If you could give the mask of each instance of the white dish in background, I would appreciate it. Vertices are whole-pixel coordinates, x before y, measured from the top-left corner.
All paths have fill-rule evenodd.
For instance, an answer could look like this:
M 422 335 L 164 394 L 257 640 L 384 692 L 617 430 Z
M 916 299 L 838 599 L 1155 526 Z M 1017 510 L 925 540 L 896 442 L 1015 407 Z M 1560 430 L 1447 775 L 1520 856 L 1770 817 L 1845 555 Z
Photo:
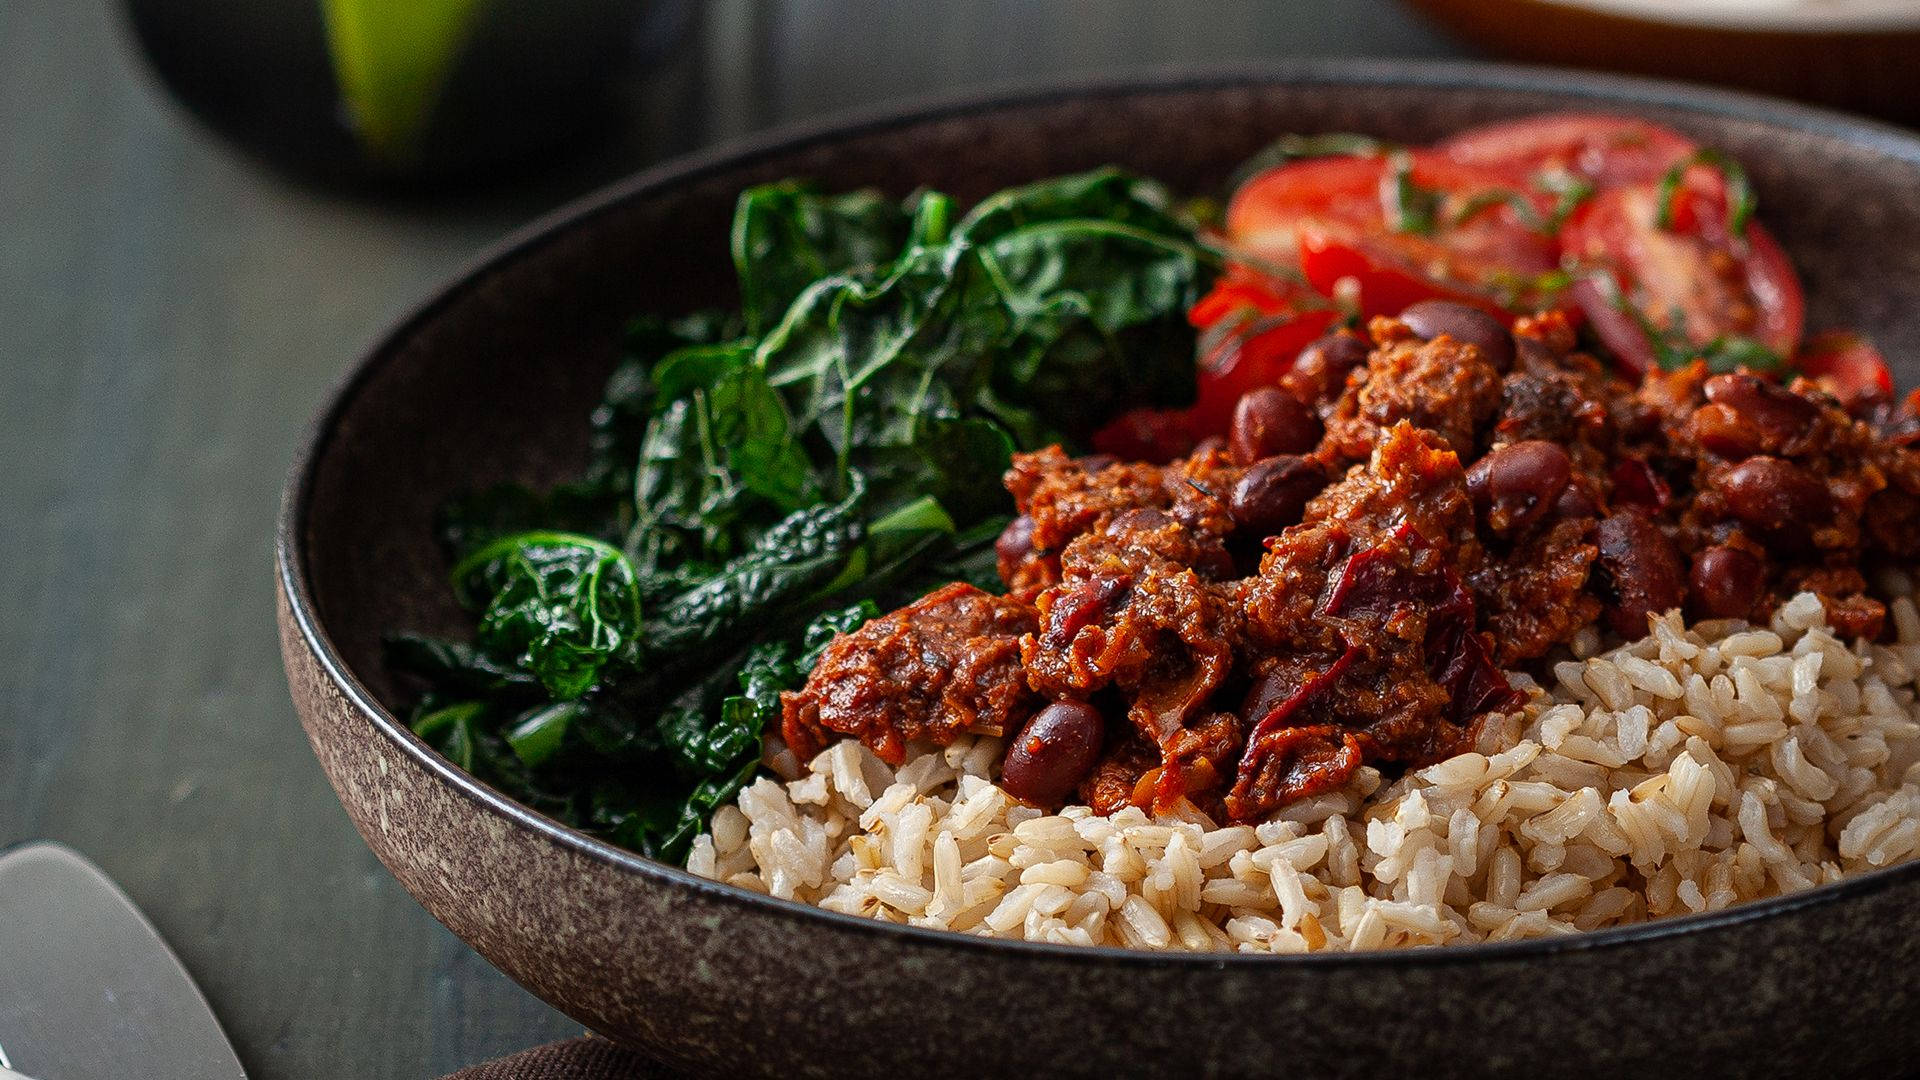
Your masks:
M 1920 28 L 1920 0 L 1541 0 L 1553 5 L 1648 21 L 1707 28 L 1804 33 L 1855 33 Z

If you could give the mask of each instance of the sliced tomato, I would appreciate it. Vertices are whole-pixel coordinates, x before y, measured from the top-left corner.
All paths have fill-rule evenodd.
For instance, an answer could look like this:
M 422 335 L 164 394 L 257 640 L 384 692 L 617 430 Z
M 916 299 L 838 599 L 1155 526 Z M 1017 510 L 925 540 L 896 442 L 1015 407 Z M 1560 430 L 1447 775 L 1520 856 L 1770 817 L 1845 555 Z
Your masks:
M 1292 163 L 1259 174 L 1236 191 L 1227 212 L 1227 232 L 1234 245 L 1276 262 L 1300 266 L 1313 288 L 1341 299 L 1355 298 L 1363 316 L 1393 315 L 1414 301 L 1433 298 L 1463 299 L 1491 309 L 1554 307 L 1555 297 L 1530 295 L 1528 285 L 1558 268 L 1557 243 L 1540 226 L 1551 211 L 1552 195 L 1515 186 L 1505 177 L 1461 166 L 1429 151 L 1404 154 L 1323 158 Z
M 1303 286 L 1238 267 L 1232 269 L 1189 311 L 1189 319 L 1202 333 L 1198 366 L 1197 401 L 1188 414 L 1189 429 L 1196 438 L 1226 434 L 1236 402 L 1248 391 L 1278 383 L 1305 345 L 1329 330 L 1338 316 L 1334 309 Z
M 1594 113 L 1550 113 L 1470 128 L 1438 143 L 1433 149 L 1448 159 L 1463 166 L 1490 171 L 1507 177 L 1509 182 L 1528 183 L 1543 173 L 1559 173 L 1580 177 L 1601 188 L 1656 180 L 1698 150 L 1694 141 L 1670 129 L 1635 118 Z
M 1662 223 L 1660 182 L 1645 182 L 1604 190 L 1577 210 L 1560 233 L 1565 256 L 1579 271 L 1572 293 L 1601 339 L 1626 370 L 1638 375 L 1658 365 L 1661 356 L 1733 337 L 1754 341 L 1784 358 L 1794 354 L 1804 322 L 1804 297 L 1798 278 L 1780 247 L 1761 225 L 1749 221 L 1736 241 L 1729 226 L 1725 179 L 1719 171 L 1703 164 L 1688 169 Z
M 1880 351 L 1859 335 L 1845 331 L 1828 331 L 1813 336 L 1804 343 L 1792 363 L 1804 376 L 1819 383 L 1852 412 L 1861 412 L 1893 400 L 1894 385 L 1890 370 Z
M 1226 320 L 1254 316 L 1273 316 L 1289 314 L 1312 302 L 1304 297 L 1301 285 L 1235 264 L 1230 266 L 1210 291 L 1188 311 L 1188 321 L 1197 329 L 1205 330 Z
M 1429 299 L 1447 299 L 1473 304 L 1510 323 L 1515 315 L 1488 297 L 1460 288 L 1448 287 L 1407 267 L 1400 254 L 1374 237 L 1317 221 L 1301 226 L 1299 259 L 1303 274 L 1316 290 L 1353 302 L 1363 318 L 1396 315 L 1412 304 Z

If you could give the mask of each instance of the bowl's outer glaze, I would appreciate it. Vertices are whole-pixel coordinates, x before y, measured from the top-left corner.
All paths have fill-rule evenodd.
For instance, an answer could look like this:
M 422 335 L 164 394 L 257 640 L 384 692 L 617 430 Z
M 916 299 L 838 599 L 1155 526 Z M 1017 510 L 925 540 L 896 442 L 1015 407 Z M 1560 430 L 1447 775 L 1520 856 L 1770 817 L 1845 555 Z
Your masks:
M 321 764 L 372 850 L 428 910 L 514 979 L 594 1029 L 693 1068 L 733 1075 L 882 1075 L 934 1067 L 953 1075 L 1338 1074 L 1386 1068 L 1450 1075 L 1718 1070 L 1832 1074 L 1904 1065 L 1915 1041 L 1907 1028 L 1920 991 L 1920 867 L 1901 868 L 1736 912 L 1546 943 L 1362 956 L 1279 959 L 1166 957 L 985 942 L 833 916 L 718 886 L 597 843 L 509 802 L 431 753 L 394 719 L 403 698 L 379 663 L 378 636 L 389 628 L 460 631 L 429 523 L 450 492 L 504 479 L 551 483 L 581 461 L 586 417 L 611 366 L 618 327 L 637 309 L 673 311 L 730 297 L 726 221 L 743 185 L 798 174 L 835 188 L 938 186 L 968 198 L 1033 178 L 1117 161 L 1189 192 L 1211 191 L 1247 155 L 1283 131 L 1356 130 L 1419 141 L 1480 121 L 1543 109 L 1624 108 L 1696 134 L 1746 161 L 1762 196 L 1762 214 L 1796 258 L 1810 290 L 1810 326 L 1861 326 L 1896 357 L 1920 357 L 1920 320 L 1905 315 L 1920 293 L 1920 140 L 1822 113 L 1656 84 L 1483 66 L 1344 65 L 1290 67 L 1034 94 L 866 120 L 658 169 L 528 230 L 405 321 L 356 369 L 321 419 L 288 490 L 280 535 L 281 636 L 293 696 Z

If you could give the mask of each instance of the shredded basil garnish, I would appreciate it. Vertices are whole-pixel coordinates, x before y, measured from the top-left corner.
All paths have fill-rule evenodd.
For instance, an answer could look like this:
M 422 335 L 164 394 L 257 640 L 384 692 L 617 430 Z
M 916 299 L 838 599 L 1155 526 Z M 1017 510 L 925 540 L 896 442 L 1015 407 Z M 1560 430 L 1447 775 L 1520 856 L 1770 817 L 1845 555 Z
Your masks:
M 1761 342 L 1740 335 L 1724 335 L 1691 350 L 1695 356 L 1706 361 L 1710 372 L 1726 373 L 1745 368 L 1758 372 L 1784 372 L 1788 370 L 1787 360 L 1779 353 Z
M 1555 236 L 1572 213 L 1595 192 L 1594 184 L 1584 178 L 1560 172 L 1543 172 L 1533 177 L 1531 182 L 1538 190 L 1555 196 L 1554 205 L 1544 218 L 1531 199 L 1521 192 L 1502 188 L 1491 188 L 1478 192 L 1461 203 L 1449 220 L 1450 227 L 1461 227 L 1486 211 L 1505 205 L 1510 207 L 1515 217 L 1525 228 L 1549 237 Z
M 1718 149 L 1703 147 L 1673 166 L 1663 175 L 1658 188 L 1656 225 L 1665 231 L 1673 228 L 1673 205 L 1686 171 L 1694 165 L 1706 165 L 1720 172 L 1726 182 L 1729 207 L 1729 230 L 1734 238 L 1744 237 L 1747 227 L 1757 208 L 1757 200 L 1746 171 L 1736 160 Z
M 1388 172 L 1382 179 L 1381 195 L 1390 227 L 1397 232 L 1431 236 L 1437 228 L 1441 195 L 1440 191 L 1421 186 L 1412 177 L 1412 156 L 1402 151 L 1394 153 L 1390 159 Z
M 1702 344 L 1694 344 L 1687 332 L 1684 313 L 1677 308 L 1671 309 L 1669 326 L 1663 328 L 1656 325 L 1647 314 L 1624 296 L 1617 278 L 1610 270 L 1586 274 L 1609 305 L 1632 318 L 1649 340 L 1657 366 L 1664 371 L 1681 370 L 1697 360 L 1704 360 L 1712 373 L 1728 373 L 1743 368 L 1758 372 L 1789 373 L 1792 369 L 1787 358 L 1764 343 L 1742 335 L 1724 333 Z
M 1483 213 L 1507 205 L 1526 228 L 1536 231 L 1544 231 L 1545 224 L 1529 201 L 1520 192 L 1499 188 L 1491 188 L 1476 193 L 1464 201 L 1455 209 L 1448 222 L 1450 227 L 1461 227 Z
M 1556 235 L 1569 217 L 1597 191 L 1595 186 L 1588 178 L 1562 171 L 1543 171 L 1532 177 L 1532 182 L 1539 190 L 1556 196 L 1555 204 L 1546 223 L 1545 232 L 1549 235 Z
M 1558 269 L 1535 274 L 1519 274 L 1502 269 L 1489 272 L 1485 284 L 1494 292 L 1494 301 L 1504 308 L 1516 312 L 1541 309 L 1551 305 L 1551 300 L 1572 284 L 1573 276 L 1568 270 Z

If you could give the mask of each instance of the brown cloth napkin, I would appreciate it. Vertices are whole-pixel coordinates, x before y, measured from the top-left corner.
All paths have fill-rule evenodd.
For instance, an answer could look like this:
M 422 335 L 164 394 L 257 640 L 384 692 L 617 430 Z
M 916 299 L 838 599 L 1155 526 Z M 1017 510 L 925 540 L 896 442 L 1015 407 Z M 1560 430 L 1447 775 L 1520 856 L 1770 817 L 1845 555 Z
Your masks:
M 443 1080 L 682 1080 L 682 1075 L 634 1051 L 625 1049 L 603 1038 L 587 1036 L 538 1047 L 512 1056 L 463 1069 Z

